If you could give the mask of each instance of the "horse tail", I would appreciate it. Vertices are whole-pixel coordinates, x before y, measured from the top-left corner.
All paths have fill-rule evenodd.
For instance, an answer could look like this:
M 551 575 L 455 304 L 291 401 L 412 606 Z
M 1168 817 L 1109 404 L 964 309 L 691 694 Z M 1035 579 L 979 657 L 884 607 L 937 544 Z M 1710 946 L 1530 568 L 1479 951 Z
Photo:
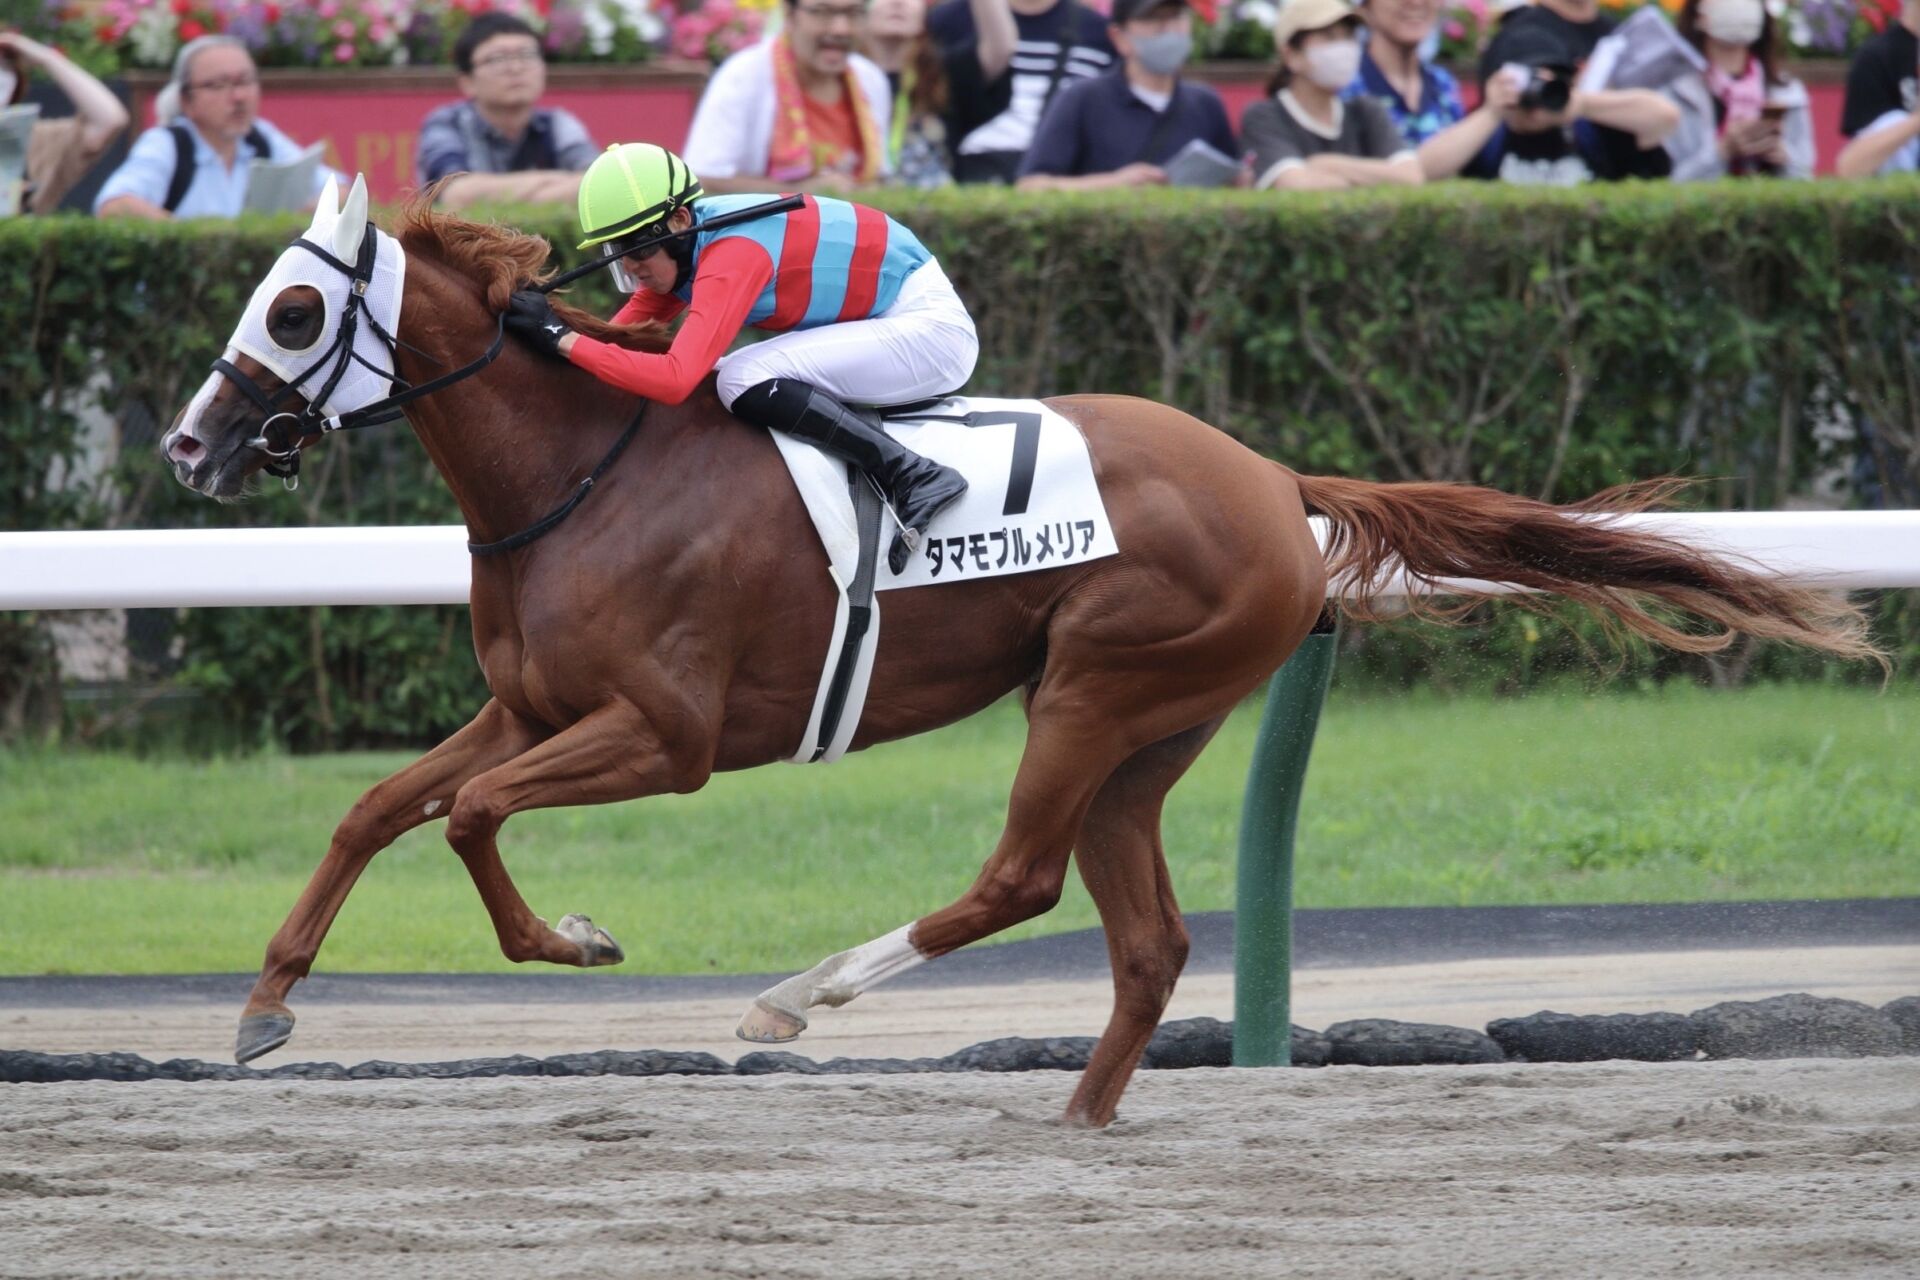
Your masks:
M 1481 487 L 1444 483 L 1383 483 L 1295 474 L 1308 510 L 1328 517 L 1332 530 L 1325 550 L 1330 596 L 1346 617 L 1375 622 L 1405 613 L 1452 625 L 1490 592 L 1451 592 L 1447 599 L 1422 591 L 1382 609 L 1379 602 L 1399 572 L 1418 585 L 1455 577 L 1511 584 L 1574 600 L 1597 614 L 1617 639 L 1620 626 L 1669 648 L 1694 653 L 1719 652 L 1738 634 L 1787 640 L 1849 659 L 1872 658 L 1887 667 L 1885 654 L 1868 639 L 1866 617 L 1840 593 L 1782 585 L 1747 563 L 1694 549 L 1672 538 L 1623 526 L 1609 517 L 1658 507 L 1690 482 L 1667 478 L 1618 486 L 1570 506 L 1557 506 Z M 1503 597 L 1538 612 L 1552 607 L 1538 595 Z

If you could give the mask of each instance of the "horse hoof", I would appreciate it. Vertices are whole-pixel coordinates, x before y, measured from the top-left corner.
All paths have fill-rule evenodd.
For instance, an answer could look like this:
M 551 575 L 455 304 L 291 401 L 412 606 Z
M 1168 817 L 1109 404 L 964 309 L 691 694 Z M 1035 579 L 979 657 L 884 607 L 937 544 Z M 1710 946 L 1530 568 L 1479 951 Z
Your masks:
M 757 998 L 736 1029 L 737 1038 L 756 1043 L 783 1043 L 796 1039 L 808 1024 L 804 1017 L 777 1009 Z
M 290 1039 L 295 1020 L 291 1013 L 277 1012 L 252 1015 L 242 1018 L 236 1035 L 235 1062 L 245 1064 L 283 1046 Z
M 595 967 L 619 964 L 624 960 L 624 952 L 617 942 L 605 930 L 595 926 L 588 916 L 580 914 L 569 914 L 560 920 L 556 928 L 557 933 L 575 943 L 582 952 L 581 967 Z

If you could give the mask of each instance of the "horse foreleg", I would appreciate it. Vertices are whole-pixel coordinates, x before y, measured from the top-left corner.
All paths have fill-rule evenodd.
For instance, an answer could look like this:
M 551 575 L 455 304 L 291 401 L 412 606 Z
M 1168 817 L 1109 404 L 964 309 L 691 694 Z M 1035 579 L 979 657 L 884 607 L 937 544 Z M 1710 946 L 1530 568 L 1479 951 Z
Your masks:
M 710 768 L 710 755 L 668 751 L 644 714 L 632 704 L 618 703 L 601 708 L 522 754 L 470 780 L 455 797 L 446 837 L 466 865 L 494 926 L 503 955 L 516 963 L 532 960 L 582 967 L 617 963 L 624 957 L 614 939 L 584 916 L 568 915 L 554 929 L 529 909 L 506 870 L 497 846 L 498 830 L 512 814 L 532 809 L 616 802 L 669 791 L 698 789 Z
M 417 761 L 366 791 L 336 828 L 326 854 L 285 922 L 269 943 L 262 970 L 244 1010 L 236 1041 L 236 1061 L 245 1063 L 285 1044 L 295 1021 L 284 1000 L 295 983 L 307 975 L 326 934 L 357 879 L 375 855 L 407 831 L 449 811 L 456 793 L 469 779 L 532 747 L 548 731 L 491 700 L 470 723 Z
M 1163 1014 L 1188 954 L 1189 940 L 1170 882 L 1159 831 L 1164 798 L 1220 727 L 1218 719 L 1139 751 L 1119 768 L 1100 789 L 1084 821 L 1074 860 L 1100 914 L 1107 941 L 1115 990 L 1113 1011 L 1066 1112 L 1066 1121 L 1096 1127 L 1110 1123 L 1122 1093 Z
M 774 1044 L 794 1039 L 808 1026 L 806 1010 L 817 1006 L 839 1007 L 887 977 L 1048 911 L 1058 902 L 1074 838 L 1096 788 L 1117 761 L 1101 761 L 1080 732 L 1062 720 L 1036 715 L 1010 800 L 1008 822 L 994 851 L 971 889 L 954 904 L 862 946 L 834 956 L 759 995 L 735 1031 L 742 1040 Z

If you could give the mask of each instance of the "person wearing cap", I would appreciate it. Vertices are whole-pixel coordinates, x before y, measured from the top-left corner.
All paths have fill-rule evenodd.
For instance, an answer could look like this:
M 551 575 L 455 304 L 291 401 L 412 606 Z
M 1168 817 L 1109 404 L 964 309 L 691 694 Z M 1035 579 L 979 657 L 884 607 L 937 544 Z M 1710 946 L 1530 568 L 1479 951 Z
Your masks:
M 416 179 L 421 188 L 446 179 L 437 196 L 444 207 L 458 210 L 483 199 L 531 203 L 570 202 L 576 198 L 580 176 L 600 150 L 581 121 L 566 109 L 539 105 L 547 84 L 545 60 L 537 33 L 521 18 L 496 10 L 477 14 L 463 29 L 452 50 L 462 101 L 435 108 L 422 122 L 417 146 Z
M 1542 31 L 1548 33 L 1560 47 L 1570 52 L 1576 65 L 1584 64 L 1600 40 L 1611 33 L 1618 24 L 1615 19 L 1602 11 L 1598 0 L 1521 0 L 1502 9 L 1495 35 L 1484 52 L 1480 65 L 1483 84 L 1489 67 L 1496 68 L 1511 61 L 1495 47 L 1507 31 Z
M 28 136 L 24 170 L 19 179 L 23 186 L 16 192 L 0 191 L 0 213 L 50 213 L 129 123 L 128 113 L 107 87 L 52 48 L 15 31 L 0 31 L 0 108 L 22 104 L 26 96 L 28 68 L 41 69 L 73 106 L 75 115 L 59 119 L 36 119 Z
M 1368 28 L 1358 75 L 1342 90 L 1342 100 L 1370 98 L 1383 102 L 1395 127 L 1406 144 L 1414 147 L 1465 117 L 1466 112 L 1456 77 L 1422 56 L 1422 50 L 1438 28 L 1441 0 L 1366 0 L 1358 10 Z
M 1239 153 L 1223 102 L 1213 88 L 1185 81 L 1178 75 L 1192 51 L 1192 15 L 1185 0 L 1115 0 L 1108 34 L 1123 60 L 1118 71 L 1063 89 L 1045 113 L 1021 167 L 1017 187 L 1025 190 L 1092 189 L 1161 184 L 1168 180 L 1162 165 L 1197 138 L 1231 159 Z
M 260 117 L 261 91 L 257 68 L 243 41 L 229 34 L 200 35 L 182 46 L 175 58 L 171 79 L 158 96 L 155 109 L 161 123 L 138 136 L 125 159 L 96 194 L 93 209 L 101 217 L 123 216 L 156 220 L 204 217 L 237 218 L 244 210 L 254 162 L 286 163 L 301 158 L 303 149 L 269 121 Z M 316 166 L 310 200 L 316 202 L 328 181 L 339 177 L 324 166 Z
M 1384 103 L 1368 96 L 1342 101 L 1341 92 L 1353 82 L 1361 63 L 1358 14 L 1343 0 L 1293 0 L 1279 12 L 1273 28 L 1278 63 L 1268 86 L 1269 97 L 1248 107 L 1242 119 L 1242 133 L 1254 156 L 1255 187 L 1294 190 L 1332 190 L 1383 184 L 1419 184 L 1424 178 L 1416 153 L 1399 134 Z
M 1535 23 L 1515 28 L 1509 19 L 1488 49 L 1499 59 L 1482 61 L 1484 96 L 1481 106 L 1458 124 L 1434 136 L 1419 148 L 1419 159 L 1428 180 L 1457 176 L 1522 184 L 1568 186 L 1590 181 L 1668 177 L 1673 163 L 1662 143 L 1680 123 L 1679 109 L 1659 92 L 1643 89 L 1581 91 L 1575 86 L 1583 55 L 1578 42 L 1553 24 Z
M 867 473 L 883 492 L 900 527 L 888 554 L 893 572 L 901 572 L 935 515 L 962 495 L 968 485 L 958 473 L 912 452 L 846 406 L 906 403 L 949 394 L 965 385 L 978 357 L 973 321 L 938 263 L 911 231 L 878 210 L 831 198 L 802 197 L 801 207 L 705 229 L 709 221 L 771 203 L 762 195 L 707 196 L 684 159 L 650 143 L 613 145 L 587 169 L 577 199 L 583 249 L 599 248 L 627 300 L 601 339 L 576 332 L 537 289 L 514 292 L 504 324 L 536 349 L 584 368 L 606 383 L 663 403 L 681 403 L 712 373 L 723 405 L 754 425 L 800 437 Z M 617 342 L 621 327 L 683 316 L 684 321 L 664 354 L 633 350 Z M 722 356 L 746 326 L 772 331 L 774 336 Z

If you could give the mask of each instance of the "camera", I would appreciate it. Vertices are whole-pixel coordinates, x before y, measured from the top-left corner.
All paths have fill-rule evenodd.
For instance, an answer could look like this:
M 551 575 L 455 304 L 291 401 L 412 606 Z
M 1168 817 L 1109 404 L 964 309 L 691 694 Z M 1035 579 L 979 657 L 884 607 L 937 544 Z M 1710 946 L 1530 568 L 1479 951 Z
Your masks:
M 1525 80 L 1520 89 L 1517 105 L 1522 110 L 1542 110 L 1555 113 L 1565 111 L 1570 101 L 1571 83 L 1569 78 L 1555 69 L 1534 67 L 1525 69 Z

